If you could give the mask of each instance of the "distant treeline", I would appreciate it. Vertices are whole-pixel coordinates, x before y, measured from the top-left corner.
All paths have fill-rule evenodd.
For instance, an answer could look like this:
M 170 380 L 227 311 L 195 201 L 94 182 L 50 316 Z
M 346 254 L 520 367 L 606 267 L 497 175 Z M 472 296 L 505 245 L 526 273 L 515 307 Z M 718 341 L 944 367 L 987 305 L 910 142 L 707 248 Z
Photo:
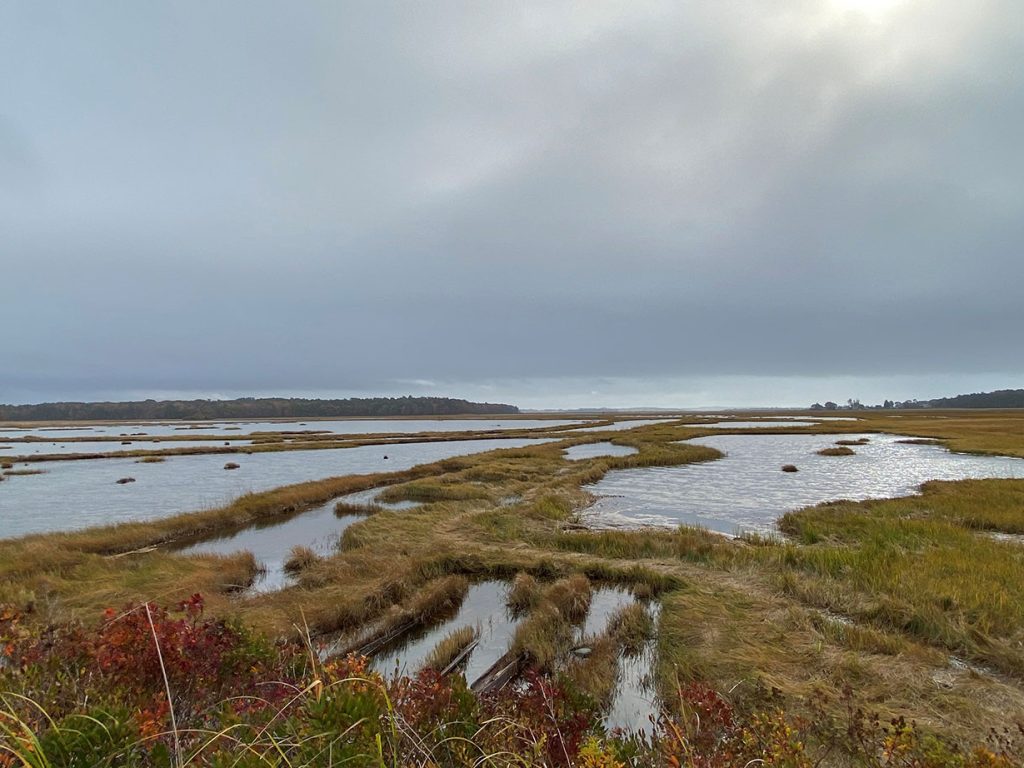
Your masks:
M 858 399 L 848 400 L 843 406 L 830 401 L 823 404 L 815 403 L 811 406 L 811 410 L 849 410 L 872 409 L 973 408 L 990 408 L 995 409 L 1024 408 L 1024 389 L 1008 389 L 985 393 L 962 394 L 952 397 L 927 400 L 912 400 L 900 401 L 886 400 L 880 405 L 863 405 Z
M 0 421 L 152 420 L 270 419 L 275 418 L 437 416 L 483 414 L 512 414 L 520 412 L 517 407 L 505 404 L 477 403 L 459 399 L 435 397 L 406 397 L 391 398 L 355 398 L 327 400 L 294 398 L 242 398 L 231 400 L 186 400 L 115 402 L 63 402 L 26 405 L 0 405 Z

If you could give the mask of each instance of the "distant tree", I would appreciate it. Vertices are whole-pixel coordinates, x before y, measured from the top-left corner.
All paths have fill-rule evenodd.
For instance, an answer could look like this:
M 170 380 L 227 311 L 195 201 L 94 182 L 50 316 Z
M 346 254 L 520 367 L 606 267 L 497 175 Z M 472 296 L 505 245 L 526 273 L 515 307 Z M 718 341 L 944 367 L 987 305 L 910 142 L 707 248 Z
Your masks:
M 886 409 L 892 409 L 895 407 L 895 403 L 891 400 L 887 399 L 884 401 L 883 408 Z
M 148 420 L 171 419 L 201 420 L 243 418 L 284 418 L 329 417 L 336 418 L 389 416 L 425 416 L 518 413 L 518 407 L 504 404 L 480 403 L 451 398 L 406 396 L 398 398 L 356 398 L 329 400 L 290 398 L 243 398 L 232 400 L 159 401 L 86 403 L 67 402 L 32 405 L 0 405 L 0 421 L 89 420 Z
M 824 405 L 824 409 L 827 410 L 833 411 L 838 409 L 838 405 L 832 401 L 827 401 Z
M 818 402 L 814 402 L 810 407 L 811 410 L 823 410 L 824 406 L 820 403 Z

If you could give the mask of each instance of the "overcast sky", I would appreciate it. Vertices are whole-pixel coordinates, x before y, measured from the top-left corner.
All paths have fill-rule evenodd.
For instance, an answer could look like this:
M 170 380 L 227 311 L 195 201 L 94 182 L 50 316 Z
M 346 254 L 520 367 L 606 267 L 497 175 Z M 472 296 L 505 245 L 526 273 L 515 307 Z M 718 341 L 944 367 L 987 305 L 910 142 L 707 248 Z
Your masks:
M 163 396 L 449 394 L 540 407 L 805 405 L 813 400 L 927 397 L 1024 385 L 1024 35 L 1019 0 L 701 0 L 694 2 L 253 2 L 7 2 L 0 11 L 0 402 Z

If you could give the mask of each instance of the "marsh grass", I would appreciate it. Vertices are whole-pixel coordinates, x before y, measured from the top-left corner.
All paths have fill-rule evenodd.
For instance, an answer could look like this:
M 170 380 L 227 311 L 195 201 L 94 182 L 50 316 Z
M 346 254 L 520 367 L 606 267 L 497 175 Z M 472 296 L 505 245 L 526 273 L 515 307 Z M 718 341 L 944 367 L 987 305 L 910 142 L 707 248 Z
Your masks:
M 816 452 L 819 456 L 829 456 L 834 457 L 855 455 L 855 451 L 847 445 L 841 445 L 834 447 L 830 447 L 822 449 Z
M 577 624 L 585 620 L 589 609 L 592 596 L 592 588 L 589 580 L 584 574 L 574 574 L 566 578 L 560 579 L 543 590 L 540 599 L 541 603 L 549 603 L 554 606 L 562 617 L 572 624 Z
M 479 636 L 479 632 L 477 628 L 468 625 L 453 630 L 446 635 L 435 647 L 428 656 L 424 664 L 424 668 L 439 672 L 445 672 Z
M 785 591 L 804 602 L 852 616 L 887 631 L 901 633 L 994 666 L 1007 674 L 1024 678 L 1024 559 L 1018 546 L 974 535 L 971 528 L 1019 531 L 1024 525 L 1020 503 L 1024 491 L 1019 483 L 986 480 L 961 483 L 927 483 L 921 496 L 895 500 L 823 505 L 784 516 L 779 526 L 799 542 L 763 554 L 766 562 L 791 574 L 782 581 Z
M 628 586 L 639 597 L 659 596 L 663 607 L 657 620 L 658 687 L 667 696 L 676 680 L 709 680 L 742 703 L 756 700 L 758 690 L 775 688 L 794 711 L 818 688 L 837 693 L 852 685 L 878 704 L 882 714 L 916 719 L 926 728 L 958 737 L 981 736 L 993 725 L 1009 725 L 1024 706 L 1020 676 L 1024 595 L 1020 545 L 988 540 L 983 532 L 1024 533 L 1024 484 L 1020 480 L 925 484 L 922 496 L 892 501 L 825 505 L 785 516 L 782 525 L 790 540 L 722 537 L 699 529 L 594 532 L 570 530 L 589 498 L 582 486 L 615 469 L 715 459 L 718 453 L 676 442 L 709 431 L 654 424 L 616 438 L 639 449 L 640 454 L 567 463 L 560 454 L 565 446 L 594 439 L 578 435 L 553 444 L 451 459 L 405 472 L 330 479 L 246 496 L 227 507 L 153 522 L 0 542 L 0 600 L 36 606 L 40 616 L 78 614 L 133 599 L 210 593 L 209 611 L 232 616 L 277 638 L 307 626 L 312 635 L 390 625 L 394 630 L 437 605 L 445 616 L 458 599 L 448 579 L 515 578 L 521 572 L 536 583 L 515 645 L 546 669 L 561 669 L 573 644 L 573 622 L 546 596 L 555 582 L 575 576 Z M 279 521 L 352 492 L 413 481 L 444 497 L 407 511 L 381 510 L 347 527 L 341 549 L 324 557 L 297 588 L 241 599 L 230 597 L 228 582 L 244 582 L 247 564 L 232 561 L 237 574 L 225 579 L 225 562 L 211 557 L 180 557 L 147 547 L 221 533 L 235 526 Z M 837 435 L 894 431 L 981 451 L 1024 454 L 1024 420 L 1017 416 L 905 414 L 903 419 L 872 412 L 856 423 L 832 422 L 814 430 Z M 947 687 L 950 654 L 1000 671 L 996 676 L 963 674 Z M 503 507 L 492 502 L 508 496 L 518 500 Z
M 542 597 L 540 585 L 532 575 L 524 572 L 518 572 L 515 577 L 507 593 L 506 600 L 506 605 L 514 614 L 519 615 L 526 613 L 537 605 Z
M 456 481 L 447 483 L 430 480 L 421 480 L 388 487 L 378 495 L 378 500 L 385 503 L 403 502 L 434 503 L 448 501 L 460 501 L 490 499 L 490 494 L 485 487 L 467 484 Z
M 283 565 L 284 571 L 291 575 L 296 575 L 307 570 L 321 561 L 320 556 L 310 547 L 297 545 L 293 547 Z
M 564 658 L 572 643 L 574 635 L 572 625 L 560 612 L 557 607 L 549 603 L 543 603 L 532 611 L 516 630 L 511 646 L 512 653 L 525 655 L 532 666 L 539 670 L 545 671 L 553 669 L 558 660 Z
M 616 690 L 620 656 L 620 650 L 615 639 L 605 633 L 597 637 L 584 639 L 584 644 L 589 650 L 589 654 L 584 658 L 570 658 L 563 673 L 572 683 L 573 687 L 593 701 L 599 710 L 606 710 L 611 703 Z
M 609 634 L 626 655 L 637 655 L 653 639 L 655 630 L 654 621 L 648 608 L 640 603 L 633 603 L 617 610 L 609 619 Z

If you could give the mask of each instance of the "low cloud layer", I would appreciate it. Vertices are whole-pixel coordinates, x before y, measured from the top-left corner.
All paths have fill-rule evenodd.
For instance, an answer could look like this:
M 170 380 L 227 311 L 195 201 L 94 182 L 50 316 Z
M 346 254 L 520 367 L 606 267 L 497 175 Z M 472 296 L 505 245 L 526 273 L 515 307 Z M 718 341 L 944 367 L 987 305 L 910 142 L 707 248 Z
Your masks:
M 536 405 L 581 405 L 590 399 L 678 406 L 801 402 L 815 388 L 835 381 L 900 398 L 944 394 L 939 385 L 1019 386 L 1024 369 L 1024 257 L 1024 69 L 1024 38 L 1015 4 L 1007 1 L 797 0 L 770 4 L 719 0 L 696 3 L 327 3 L 5 4 L 0 10 L 0 317 L 4 330 L 0 401 L 170 393 L 480 393 Z

